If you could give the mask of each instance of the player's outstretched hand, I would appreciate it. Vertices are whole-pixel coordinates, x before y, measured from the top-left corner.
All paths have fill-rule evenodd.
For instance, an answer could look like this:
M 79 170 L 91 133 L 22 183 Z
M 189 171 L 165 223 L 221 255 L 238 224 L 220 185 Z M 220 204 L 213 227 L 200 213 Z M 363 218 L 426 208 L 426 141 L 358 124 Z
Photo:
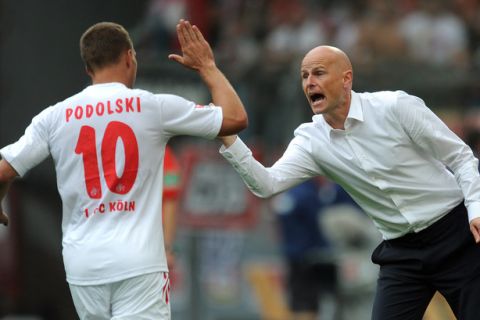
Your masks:
M 470 223 L 470 229 L 477 244 L 480 244 L 480 218 L 474 218 Z
M 9 220 L 8 216 L 0 209 L 0 224 L 2 224 L 6 226 L 8 226 Z
M 206 68 L 215 67 L 215 64 L 213 52 L 209 44 L 205 39 L 197 26 L 191 25 L 189 21 L 181 19 L 176 27 L 178 39 L 181 46 L 182 55 L 172 54 L 168 55 L 169 59 L 176 61 L 184 66 L 201 72 Z

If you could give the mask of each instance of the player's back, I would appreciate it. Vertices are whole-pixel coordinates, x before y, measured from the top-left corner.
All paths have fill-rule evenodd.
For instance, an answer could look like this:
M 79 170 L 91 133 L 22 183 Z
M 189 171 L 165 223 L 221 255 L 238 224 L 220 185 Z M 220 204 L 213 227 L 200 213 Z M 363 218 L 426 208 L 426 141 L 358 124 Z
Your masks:
M 109 83 L 90 86 L 76 95 L 47 109 L 35 118 L 31 127 L 48 142 L 48 147 L 56 165 L 58 189 L 63 201 L 63 252 L 68 281 L 74 284 L 95 284 L 114 281 L 144 273 L 167 270 L 164 254 L 161 213 L 163 152 L 168 139 L 175 134 L 190 134 L 214 138 L 221 124 L 221 112 L 196 111 L 195 104 L 182 98 L 171 95 L 155 95 L 143 90 L 130 89 L 119 83 Z M 211 129 L 204 129 L 212 124 Z

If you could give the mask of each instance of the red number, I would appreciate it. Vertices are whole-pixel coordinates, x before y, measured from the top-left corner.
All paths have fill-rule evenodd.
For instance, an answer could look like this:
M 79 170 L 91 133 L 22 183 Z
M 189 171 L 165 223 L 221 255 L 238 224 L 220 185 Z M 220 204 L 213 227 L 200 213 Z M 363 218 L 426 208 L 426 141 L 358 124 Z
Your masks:
M 133 186 L 137 176 L 139 163 L 138 144 L 133 130 L 127 125 L 121 122 L 113 121 L 108 124 L 102 141 L 101 150 L 101 157 L 105 180 L 110 191 L 119 194 L 125 194 L 129 192 Z M 89 126 L 82 126 L 75 150 L 76 154 L 82 154 L 83 160 L 86 187 L 88 196 L 93 199 L 99 199 L 102 195 L 95 134 L 95 129 Z M 124 147 L 125 155 L 125 163 L 122 175 L 118 177 L 116 167 L 116 152 L 118 139 L 121 139 Z
M 138 145 L 134 132 L 129 126 L 121 122 L 114 121 L 109 123 L 106 129 L 102 143 L 101 152 L 105 179 L 108 187 L 113 192 L 119 194 L 125 194 L 129 192 L 133 186 L 137 176 L 139 160 Z M 125 164 L 122 176 L 121 177 L 117 177 L 115 156 L 116 152 L 117 142 L 119 138 L 122 140 L 125 152 Z
M 85 181 L 87 192 L 90 198 L 95 199 L 101 198 L 102 194 L 98 165 L 97 155 L 96 151 L 96 147 L 95 128 L 88 126 L 82 126 L 79 137 L 76 147 L 75 152 L 83 155 L 83 161 Z

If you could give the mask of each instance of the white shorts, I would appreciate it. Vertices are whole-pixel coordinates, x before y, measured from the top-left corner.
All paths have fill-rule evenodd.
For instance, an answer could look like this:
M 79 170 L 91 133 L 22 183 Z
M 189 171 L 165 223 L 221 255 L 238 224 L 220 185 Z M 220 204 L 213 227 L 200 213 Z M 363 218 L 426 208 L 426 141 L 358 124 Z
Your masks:
M 157 272 L 126 279 L 118 282 L 101 285 L 87 286 L 69 285 L 75 307 L 80 319 L 81 320 L 102 320 L 106 319 L 111 320 L 139 320 L 143 319 L 148 320 L 171 320 L 170 303 L 170 287 L 168 273 L 164 272 Z

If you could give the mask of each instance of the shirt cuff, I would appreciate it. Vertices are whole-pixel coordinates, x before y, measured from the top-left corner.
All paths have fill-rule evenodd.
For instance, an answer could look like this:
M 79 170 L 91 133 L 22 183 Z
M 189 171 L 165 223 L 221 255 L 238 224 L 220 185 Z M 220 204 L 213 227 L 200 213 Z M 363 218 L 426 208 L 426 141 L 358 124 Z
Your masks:
M 222 156 L 228 160 L 235 159 L 239 159 L 250 151 L 250 150 L 241 139 L 237 135 L 237 137 L 234 143 L 232 144 L 227 148 L 223 145 L 221 146 L 219 151 Z
M 13 157 L 10 157 L 7 150 L 8 146 L 0 150 L 0 158 L 4 160 L 9 163 L 10 166 L 15 170 L 19 177 L 23 177 L 28 171 L 28 168 L 25 166 L 18 160 Z
M 207 139 L 208 139 L 212 140 L 216 138 L 220 132 L 222 126 L 223 120 L 223 110 L 221 107 L 215 106 L 213 106 L 217 109 L 219 109 L 219 112 L 216 112 L 215 118 L 216 118 L 214 122 L 216 125 L 212 133 Z
M 473 219 L 478 218 L 480 217 L 480 202 L 471 202 L 467 207 L 469 221 L 470 223 Z

